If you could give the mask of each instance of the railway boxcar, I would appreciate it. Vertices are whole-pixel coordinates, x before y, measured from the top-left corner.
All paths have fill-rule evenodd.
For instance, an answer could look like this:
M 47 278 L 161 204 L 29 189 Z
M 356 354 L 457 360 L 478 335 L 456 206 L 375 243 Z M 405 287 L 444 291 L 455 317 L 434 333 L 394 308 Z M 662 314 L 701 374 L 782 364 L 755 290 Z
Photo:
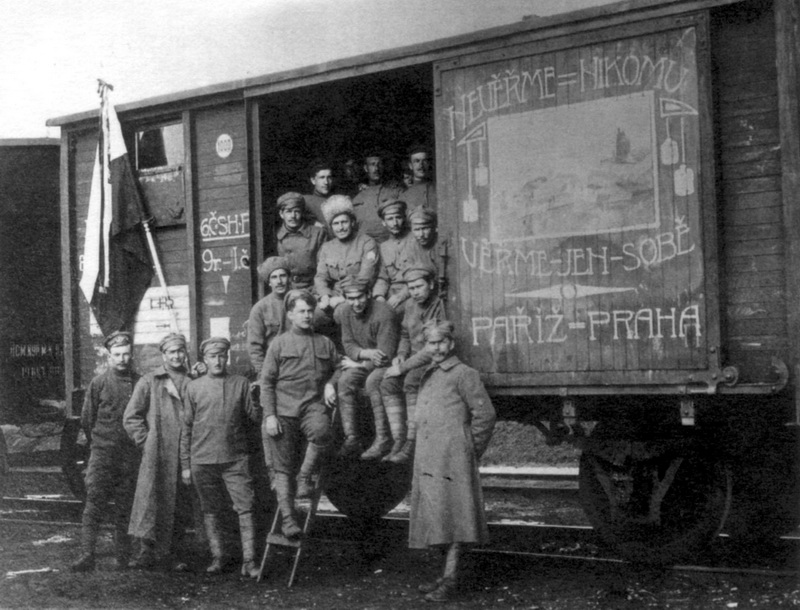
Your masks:
M 63 406 L 64 390 L 60 260 L 59 165 L 58 139 L 0 139 L 0 208 L 3 218 L 0 228 L 0 257 L 3 271 L 0 277 L 0 404 L 0 422 L 39 435 L 49 436 L 60 431 L 64 416 Z M 9 471 L 5 435 L 0 431 L 0 479 Z
M 798 4 L 789 0 L 634 0 L 428 43 L 123 105 L 118 109 L 155 224 L 155 238 L 165 266 L 169 295 L 154 286 L 142 302 L 134 331 L 146 367 L 171 306 L 194 346 L 212 333 L 231 336 L 233 369 L 248 374 L 244 327 L 251 304 L 264 292 L 254 273 L 257 262 L 274 251 L 275 199 L 285 190 L 305 190 L 308 160 L 320 156 L 344 158 L 377 145 L 400 152 L 414 142 L 435 142 L 440 252 L 445 268 L 448 314 L 457 324 L 462 357 L 481 371 L 504 416 L 535 422 L 552 442 L 571 440 L 582 445 L 581 484 L 585 509 L 599 532 L 628 558 L 667 562 L 698 550 L 726 524 L 736 537 L 772 535 L 797 523 L 798 340 L 800 278 L 794 267 L 800 244 L 800 218 L 795 201 L 800 179 Z M 66 378 L 67 403 L 98 367 L 98 337 L 77 287 L 96 131 L 96 111 L 50 120 L 62 128 L 62 181 Z M 334 479 L 331 497 L 346 513 L 378 513 L 402 494 L 406 476 L 387 467 L 378 473 L 356 472 Z

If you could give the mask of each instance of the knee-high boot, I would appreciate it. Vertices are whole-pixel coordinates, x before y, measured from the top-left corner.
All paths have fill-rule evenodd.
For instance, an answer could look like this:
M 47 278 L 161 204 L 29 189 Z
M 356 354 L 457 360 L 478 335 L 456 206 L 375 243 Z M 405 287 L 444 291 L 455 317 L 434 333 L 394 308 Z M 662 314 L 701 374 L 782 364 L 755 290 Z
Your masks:
M 317 474 L 320 460 L 327 448 L 327 445 L 320 445 L 315 443 L 309 442 L 306 448 L 304 459 L 299 472 L 296 496 L 298 499 L 311 497 L 314 490 L 314 483 L 313 476 Z
M 127 569 L 131 554 L 131 538 L 128 534 L 127 530 L 128 522 L 121 522 L 116 524 L 114 540 L 115 544 L 115 552 L 116 570 L 122 570 Z
M 456 542 L 450 545 L 447 552 L 443 577 L 439 585 L 436 589 L 424 596 L 427 601 L 438 602 L 444 602 L 450 600 L 456 592 L 458 585 L 458 576 L 459 562 L 461 551 L 461 544 Z
M 407 412 L 407 437 L 402 449 L 386 460 L 398 464 L 407 462 L 412 459 L 415 447 L 416 431 L 415 409 L 416 405 L 416 397 L 406 396 Z
M 222 572 L 223 566 L 223 550 L 222 539 L 216 514 L 204 514 L 204 521 L 205 528 L 212 556 L 212 562 L 205 571 L 210 574 L 218 574 Z
M 356 406 L 354 402 L 347 400 L 340 399 L 340 411 L 341 419 L 345 440 L 339 452 L 339 457 L 347 457 L 356 453 L 359 451 L 358 434 L 356 416 Z
M 297 538 L 302 532 L 297 522 L 294 507 L 294 499 L 291 493 L 291 480 L 288 474 L 280 472 L 275 472 L 274 481 L 278 507 L 281 513 L 283 535 L 288 539 Z
M 87 501 L 87 505 L 84 510 L 81 534 L 81 542 L 82 552 L 78 560 L 70 566 L 70 570 L 74 572 L 85 572 L 94 570 L 95 566 L 95 552 L 98 534 L 99 526 L 97 521 L 93 514 L 92 506 Z
M 241 570 L 241 575 L 253 578 L 258 577 L 259 568 L 256 564 L 255 559 L 255 528 L 252 513 L 239 515 L 239 522 L 243 559 Z
M 389 421 L 383 403 L 382 398 L 379 392 L 375 392 L 369 396 L 373 412 L 375 425 L 375 437 L 371 446 L 364 452 L 360 455 L 362 460 L 368 460 L 379 459 L 385 455 L 391 448 L 391 440 L 389 436 Z
M 405 406 L 401 397 L 395 396 L 385 396 L 383 399 L 384 404 L 393 442 L 390 452 L 383 459 L 383 461 L 390 461 L 393 456 L 400 452 L 405 443 L 407 434 Z

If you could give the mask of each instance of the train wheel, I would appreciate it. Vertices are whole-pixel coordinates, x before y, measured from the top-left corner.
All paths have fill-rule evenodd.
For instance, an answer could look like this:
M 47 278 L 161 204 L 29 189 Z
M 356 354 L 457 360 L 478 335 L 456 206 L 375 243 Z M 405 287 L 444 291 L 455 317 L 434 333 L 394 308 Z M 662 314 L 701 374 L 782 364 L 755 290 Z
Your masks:
M 369 520 L 384 516 L 402 501 L 410 490 L 411 472 L 411 463 L 400 465 L 378 461 L 363 461 L 357 458 L 334 459 L 329 468 L 325 494 L 333 505 L 342 513 L 354 519 Z
M 64 427 L 62 432 L 60 446 L 61 466 L 62 472 L 72 493 L 81 500 L 85 499 L 84 473 L 88 464 L 89 450 L 88 445 L 78 440 L 82 438 L 80 420 L 76 418 L 67 418 L 64 423 Z
M 729 471 L 723 464 L 684 444 L 654 450 L 653 444 L 648 444 L 647 450 L 635 457 L 629 455 L 623 460 L 618 459 L 608 460 L 609 454 L 586 451 L 581 457 L 579 477 L 581 501 L 588 518 L 603 540 L 628 560 L 648 564 L 672 564 L 693 556 L 709 543 L 720 531 L 730 508 L 732 483 Z

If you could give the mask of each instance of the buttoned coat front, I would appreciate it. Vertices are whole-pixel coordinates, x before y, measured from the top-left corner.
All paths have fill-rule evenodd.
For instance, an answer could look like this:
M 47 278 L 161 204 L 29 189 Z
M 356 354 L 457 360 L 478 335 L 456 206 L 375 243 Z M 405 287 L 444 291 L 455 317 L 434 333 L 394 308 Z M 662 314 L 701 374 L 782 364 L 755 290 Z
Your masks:
M 128 534 L 155 541 L 157 556 L 161 556 L 169 550 L 172 534 L 179 476 L 180 441 L 183 417 L 183 396 L 190 379 L 187 375 L 176 375 L 174 381 L 162 365 L 140 379 L 125 410 L 123 424 L 128 435 L 142 451 L 142 457 Z
M 489 541 L 478 469 L 478 461 L 488 445 L 496 419 L 494 408 L 476 370 L 465 365 L 456 356 L 451 356 L 438 365 L 432 365 L 424 374 L 419 392 L 416 415 L 418 429 L 410 506 L 409 547 L 416 548 L 455 543 L 484 543 Z

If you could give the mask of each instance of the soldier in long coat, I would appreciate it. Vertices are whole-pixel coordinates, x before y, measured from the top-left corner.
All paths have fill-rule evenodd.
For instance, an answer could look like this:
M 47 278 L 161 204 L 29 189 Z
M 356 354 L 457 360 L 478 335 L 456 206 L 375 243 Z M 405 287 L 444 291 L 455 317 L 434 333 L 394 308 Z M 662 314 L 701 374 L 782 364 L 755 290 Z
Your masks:
M 439 580 L 419 586 L 428 601 L 447 601 L 457 589 L 458 563 L 462 545 L 488 542 L 488 534 L 478 468 L 479 459 L 487 447 L 495 424 L 495 411 L 477 371 L 462 363 L 454 353 L 453 324 L 448 321 L 440 322 L 430 321 L 425 326 L 426 348 L 432 356 L 432 363 L 423 376 L 419 392 L 416 417 L 418 426 L 417 449 L 415 454 L 410 509 L 409 548 L 444 546 L 447 550 L 444 574 Z
M 173 333 L 164 337 L 159 346 L 162 353 L 163 364 L 140 379 L 124 412 L 123 424 L 128 435 L 143 452 L 129 528 L 129 534 L 139 539 L 140 544 L 139 553 L 132 563 L 131 567 L 146 568 L 155 566 L 157 562 L 167 562 L 175 570 L 187 569 L 185 563 L 173 556 L 177 545 L 192 517 L 192 490 L 187 486 L 181 486 L 179 463 L 184 393 L 191 378 L 186 368 L 186 338 L 182 335 Z

